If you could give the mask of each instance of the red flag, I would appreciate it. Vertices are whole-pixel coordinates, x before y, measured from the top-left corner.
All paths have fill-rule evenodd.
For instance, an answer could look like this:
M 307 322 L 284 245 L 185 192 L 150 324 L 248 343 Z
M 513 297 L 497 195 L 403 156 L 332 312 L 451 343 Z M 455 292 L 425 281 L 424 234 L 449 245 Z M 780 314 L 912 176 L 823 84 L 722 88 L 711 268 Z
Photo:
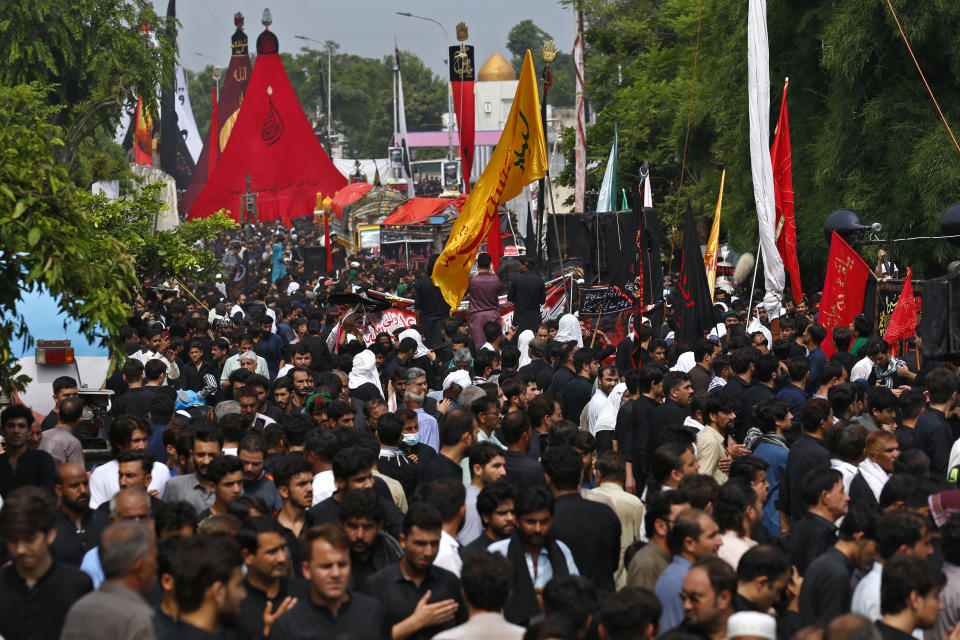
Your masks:
M 217 87 L 212 88 L 212 111 L 208 145 L 209 161 L 208 176 L 212 176 L 214 172 L 219 155 L 219 141 Z
M 915 335 L 918 322 L 917 311 L 911 280 L 912 270 L 908 268 L 901 293 L 896 306 L 889 320 L 883 338 L 891 345 Z
M 796 228 L 794 213 L 794 194 L 792 182 L 792 165 L 787 103 L 787 85 L 785 81 L 779 119 L 771 151 L 772 166 L 774 182 L 776 217 L 776 244 L 786 271 L 790 278 L 791 289 L 794 300 L 798 303 L 802 297 L 802 290 L 797 253 Z
M 827 336 L 832 335 L 833 328 L 840 326 L 850 326 L 855 316 L 861 312 L 866 287 L 870 274 L 870 268 L 857 252 L 850 247 L 835 231 L 832 235 L 831 245 L 818 322 L 827 329 Z M 824 340 L 820 346 L 828 358 L 835 352 L 832 340 Z
M 488 233 L 487 242 L 487 252 L 491 255 L 493 271 L 496 273 L 499 268 L 499 263 L 500 259 L 503 254 L 503 247 L 501 235 L 501 229 L 499 212 L 498 210 L 496 219 L 491 225 Z
M 134 132 L 133 143 L 135 163 L 141 165 L 153 165 L 153 123 L 148 111 L 143 106 L 142 97 L 139 98 L 135 112 L 134 123 Z
M 474 46 L 462 44 L 449 47 L 449 69 L 453 103 L 458 125 L 460 153 L 462 161 L 462 170 L 464 182 L 464 193 L 470 193 L 470 176 L 474 160 L 475 142 L 475 93 Z

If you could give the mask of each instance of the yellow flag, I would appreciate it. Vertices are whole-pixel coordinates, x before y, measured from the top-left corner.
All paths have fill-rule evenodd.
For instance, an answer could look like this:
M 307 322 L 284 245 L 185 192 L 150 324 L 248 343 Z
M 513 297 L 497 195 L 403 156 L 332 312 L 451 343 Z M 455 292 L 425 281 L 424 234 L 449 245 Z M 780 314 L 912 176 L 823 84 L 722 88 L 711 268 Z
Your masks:
M 714 289 L 717 261 L 722 201 L 722 197 L 725 179 L 725 169 L 722 174 L 720 191 L 716 207 L 715 214 L 704 257 L 708 286 L 712 301 L 714 296 Z
M 540 114 L 540 105 L 532 56 L 527 50 L 516 93 L 507 122 L 490 160 L 463 207 L 433 271 L 433 280 L 452 309 L 457 308 L 468 287 L 470 270 L 476 258 L 477 248 L 487 236 L 492 224 L 499 224 L 498 207 L 519 195 L 524 186 L 543 177 L 548 167 L 545 141 Z

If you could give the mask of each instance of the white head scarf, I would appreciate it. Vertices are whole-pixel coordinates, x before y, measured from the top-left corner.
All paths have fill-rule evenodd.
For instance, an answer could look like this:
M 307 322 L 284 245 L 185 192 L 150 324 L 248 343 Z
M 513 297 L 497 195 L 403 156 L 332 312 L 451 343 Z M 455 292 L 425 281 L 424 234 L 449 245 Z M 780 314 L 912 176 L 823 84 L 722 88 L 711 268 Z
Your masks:
M 472 385 L 472 379 L 468 371 L 464 370 L 456 370 L 447 375 L 442 384 L 442 388 L 445 392 L 453 383 L 459 385 L 463 390 Z
M 520 352 L 519 367 L 522 367 L 531 362 L 531 358 L 529 356 L 529 344 L 535 337 L 533 331 L 529 330 L 525 330 L 519 335 L 518 342 L 518 347 Z
M 420 334 L 416 329 L 409 328 L 400 333 L 399 338 L 401 341 L 405 338 L 413 338 L 417 344 L 417 350 L 413 358 L 419 358 L 427 355 L 428 351 L 429 351 L 422 342 L 422 338 Z
M 562 343 L 576 340 L 578 348 L 583 348 L 583 340 L 578 318 L 571 314 L 566 314 L 560 318 L 558 325 L 558 331 L 556 335 L 555 340 Z
M 694 353 L 693 351 L 688 351 L 681 354 L 678 359 L 672 370 L 686 373 L 690 371 L 696 364 Z
M 627 389 L 626 383 L 618 383 L 611 391 L 607 398 L 607 402 L 600 413 L 595 424 L 594 433 L 605 430 L 615 429 L 617 417 L 621 404 L 622 398 Z
M 376 368 L 376 357 L 372 350 L 367 349 L 354 356 L 353 361 L 353 365 L 348 380 L 348 385 L 350 389 L 355 389 L 366 383 L 371 383 L 375 385 L 383 398 L 383 392 Z

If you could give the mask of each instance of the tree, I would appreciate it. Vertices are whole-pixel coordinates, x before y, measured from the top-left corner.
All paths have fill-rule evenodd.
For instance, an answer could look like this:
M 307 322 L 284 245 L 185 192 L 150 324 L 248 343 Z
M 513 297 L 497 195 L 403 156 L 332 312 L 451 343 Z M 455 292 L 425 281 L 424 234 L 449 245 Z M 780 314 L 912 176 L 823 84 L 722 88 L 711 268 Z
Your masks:
M 56 150 L 57 157 L 77 184 L 88 184 L 100 179 L 113 179 L 127 172 L 122 150 L 110 141 L 123 109 L 133 107 L 140 95 L 151 108 L 156 104 L 156 87 L 172 78 L 175 45 L 163 36 L 152 41 L 140 25 L 149 25 L 155 34 L 167 33 L 167 20 L 155 13 L 149 3 L 123 0 L 32 0 L 28 2 L 0 2 L 0 83 L 8 86 L 36 83 L 40 86 L 51 86 L 52 90 L 41 94 L 48 104 L 61 107 L 48 113 L 49 123 L 59 127 L 64 144 Z
M 526 51 L 530 49 L 538 79 L 541 77 L 543 67 L 542 50 L 544 44 L 552 40 L 552 36 L 536 26 L 532 20 L 526 19 L 514 26 L 508 34 L 507 49 L 512 55 L 511 63 L 518 74 L 520 73 Z M 558 52 L 557 57 L 551 65 L 553 83 L 548 95 L 548 103 L 557 107 L 568 107 L 573 105 L 575 96 L 575 72 L 572 53 Z
M 59 300 L 61 310 L 77 320 L 83 333 L 90 339 L 97 338 L 99 329 L 116 335 L 125 322 L 133 289 L 137 284 L 133 260 L 117 239 L 97 232 L 86 213 L 78 206 L 75 189 L 58 157 L 64 145 L 59 128 L 49 123 L 54 115 L 45 91 L 26 85 L 9 88 L 0 84 L 0 246 L 4 247 L 0 255 L 0 351 L 5 355 L 12 340 L 28 340 L 29 328 L 15 309 L 22 292 L 45 288 Z M 23 386 L 27 380 L 17 375 L 18 365 L 5 358 L 0 363 L 0 381 L 5 386 Z
M 794 184 L 801 267 L 808 294 L 820 288 L 828 250 L 821 231 L 823 220 L 833 210 L 844 206 L 859 211 L 867 222 L 882 222 L 885 236 L 936 235 L 940 212 L 960 194 L 960 157 L 929 98 L 886 4 L 841 0 L 828 8 L 807 3 L 768 2 L 768 23 L 771 59 L 771 127 L 776 123 L 784 77 L 790 76 L 789 102 Z M 601 174 L 616 121 L 620 132 L 619 183 L 635 186 L 640 161 L 651 160 L 654 194 L 664 225 L 673 226 L 690 102 L 700 0 L 584 0 L 588 98 L 598 117 L 588 132 L 588 161 L 601 161 L 594 173 Z M 734 249 L 756 251 L 757 231 L 749 157 L 746 56 L 746 7 L 739 1 L 704 3 L 694 98 L 680 208 L 690 206 L 708 218 L 716 201 L 721 169 L 727 169 L 723 230 Z M 949 122 L 960 123 L 960 46 L 953 36 L 960 24 L 960 5 L 948 3 L 912 3 L 896 0 L 892 4 Z M 939 275 L 949 260 L 946 243 L 933 241 L 899 246 L 898 264 L 913 266 L 918 274 Z M 572 162 L 562 176 L 572 185 Z M 617 83 L 618 64 L 624 80 Z

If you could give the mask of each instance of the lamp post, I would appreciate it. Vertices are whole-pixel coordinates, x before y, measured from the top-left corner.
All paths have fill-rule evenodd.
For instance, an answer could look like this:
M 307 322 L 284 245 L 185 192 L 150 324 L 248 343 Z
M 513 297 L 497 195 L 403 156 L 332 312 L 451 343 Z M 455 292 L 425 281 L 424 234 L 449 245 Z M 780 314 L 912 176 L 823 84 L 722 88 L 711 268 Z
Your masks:
M 327 84 L 327 128 L 328 150 L 332 158 L 333 152 L 332 147 L 333 143 L 332 138 L 332 104 L 331 91 L 332 69 L 332 60 L 331 49 L 328 44 L 315 39 L 300 35 L 295 35 L 295 38 L 319 44 L 325 45 L 327 50 L 328 63 Z
M 452 100 L 452 94 L 448 83 L 448 120 L 447 124 L 448 142 L 448 153 L 447 160 L 454 160 L 452 137 L 452 123 L 454 115 Z M 424 20 L 435 24 L 443 30 L 444 36 L 444 49 L 447 50 L 450 42 L 447 30 L 440 22 L 432 18 L 416 15 L 409 12 L 403 12 L 397 11 L 396 15 Z M 444 59 L 444 64 L 447 64 L 447 59 Z
M 223 69 L 218 65 L 214 64 L 212 76 L 215 80 L 217 89 L 217 94 L 218 100 L 220 95 L 220 78 L 221 78 Z M 195 52 L 195 55 L 207 58 L 215 62 L 216 64 L 217 60 L 210 55 L 199 52 Z

